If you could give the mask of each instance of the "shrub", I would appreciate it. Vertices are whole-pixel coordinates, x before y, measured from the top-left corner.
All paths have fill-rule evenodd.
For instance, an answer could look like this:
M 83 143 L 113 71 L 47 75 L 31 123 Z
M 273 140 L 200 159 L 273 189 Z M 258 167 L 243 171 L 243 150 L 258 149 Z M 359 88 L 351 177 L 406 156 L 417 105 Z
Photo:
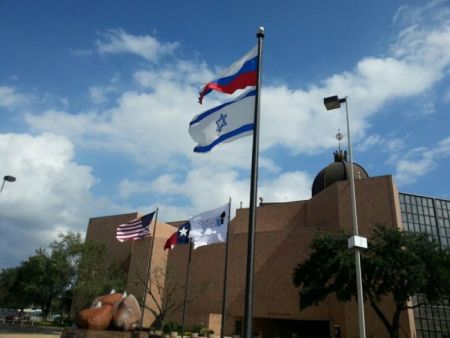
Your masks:
M 163 332 L 166 333 L 175 332 L 173 331 L 181 332 L 181 325 L 178 324 L 174 322 L 169 322 L 163 326 Z

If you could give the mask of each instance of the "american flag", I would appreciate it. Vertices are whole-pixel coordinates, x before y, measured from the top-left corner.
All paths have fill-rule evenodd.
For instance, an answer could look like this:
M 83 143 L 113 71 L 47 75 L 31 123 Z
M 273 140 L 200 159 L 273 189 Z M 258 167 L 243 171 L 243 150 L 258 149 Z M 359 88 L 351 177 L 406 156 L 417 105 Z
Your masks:
M 134 219 L 128 223 L 119 225 L 116 233 L 116 237 L 118 241 L 123 242 L 127 240 L 135 240 L 150 236 L 151 235 L 150 228 L 150 224 L 154 216 L 155 212 L 153 212 L 138 218 Z

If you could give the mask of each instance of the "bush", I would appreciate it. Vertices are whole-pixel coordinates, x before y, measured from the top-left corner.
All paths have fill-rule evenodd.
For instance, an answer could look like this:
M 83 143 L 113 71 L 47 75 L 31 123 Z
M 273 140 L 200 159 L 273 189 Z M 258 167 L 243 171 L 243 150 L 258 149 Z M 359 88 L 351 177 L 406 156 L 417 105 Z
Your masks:
M 181 332 L 181 325 L 178 324 L 174 322 L 169 322 L 163 326 L 163 332 L 166 333 L 175 332 L 173 331 Z
M 191 330 L 191 332 L 195 333 L 199 333 L 199 335 L 204 328 L 205 328 L 203 324 L 197 324 L 193 326 Z
M 214 330 L 213 330 L 206 328 L 202 328 L 200 332 L 200 335 L 203 336 L 208 336 L 208 334 L 214 334 Z

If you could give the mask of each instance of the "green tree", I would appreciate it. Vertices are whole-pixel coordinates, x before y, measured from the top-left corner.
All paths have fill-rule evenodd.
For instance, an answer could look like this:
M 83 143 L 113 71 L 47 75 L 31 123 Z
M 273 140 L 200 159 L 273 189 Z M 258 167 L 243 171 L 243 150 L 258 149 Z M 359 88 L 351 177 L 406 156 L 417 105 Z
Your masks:
M 45 319 L 50 311 L 60 313 L 62 318 L 69 313 L 74 293 L 78 294 L 85 307 L 94 297 L 107 292 L 112 288 L 120 289 L 125 287 L 126 275 L 121 267 L 116 264 L 106 262 L 110 261 L 104 245 L 90 241 L 83 243 L 80 233 L 67 232 L 58 234 L 58 238 L 49 245 L 49 250 L 38 248 L 35 253 L 17 267 L 1 270 L 0 275 L 0 306 L 5 307 L 22 309 L 33 304 L 39 306 L 42 310 Z
M 0 308 L 21 308 L 23 303 L 22 298 L 22 294 L 13 292 L 12 287 L 16 281 L 19 268 L 16 267 L 12 268 L 8 268 L 0 270 Z
M 15 298 L 17 302 L 16 306 L 22 309 L 32 304 L 40 306 L 44 318 L 46 319 L 53 301 L 62 295 L 70 286 L 71 268 L 69 263 L 61 252 L 55 251 L 50 253 L 41 248 L 35 251 L 35 255 L 31 256 L 18 267 L 15 279 L 11 285 L 9 291 Z
M 448 249 L 440 249 L 435 242 L 429 240 L 425 235 L 400 231 L 395 228 L 382 225 L 376 225 L 367 250 L 361 251 L 362 278 L 363 282 L 364 296 L 384 325 L 391 338 L 398 338 L 400 325 L 400 314 L 409 307 L 407 302 L 413 295 L 423 294 L 429 302 L 437 302 L 449 296 L 450 282 L 450 253 Z M 349 301 L 356 296 L 356 281 L 354 253 L 347 248 L 348 234 L 342 233 L 335 236 L 328 234 L 322 234 L 313 240 L 311 247 L 312 253 L 308 259 L 296 267 L 293 278 L 294 286 L 299 287 L 300 303 L 300 310 L 304 309 L 311 305 L 320 303 L 330 294 L 335 294 L 339 301 Z M 385 297 L 392 297 L 394 304 L 393 314 L 390 319 L 381 309 L 380 302 Z M 423 304 L 415 304 L 411 307 L 419 306 Z
M 81 255 L 79 261 L 77 271 L 76 281 L 73 288 L 73 294 L 76 301 L 73 307 L 75 313 L 89 306 L 97 296 L 108 293 L 113 289 L 118 290 L 125 290 L 127 279 L 127 275 L 124 268 L 117 263 L 112 262 L 106 249 L 105 245 L 94 241 L 86 241 L 83 246 Z

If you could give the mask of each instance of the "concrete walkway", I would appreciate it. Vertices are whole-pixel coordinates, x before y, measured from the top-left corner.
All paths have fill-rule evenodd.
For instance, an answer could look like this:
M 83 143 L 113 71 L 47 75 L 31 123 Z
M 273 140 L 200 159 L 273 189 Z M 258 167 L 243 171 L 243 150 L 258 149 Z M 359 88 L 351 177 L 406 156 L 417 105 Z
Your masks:
M 52 327 L 28 326 L 5 326 L 0 326 L 0 337 L 3 338 L 23 338 L 21 337 L 28 338 L 59 338 L 64 328 Z

